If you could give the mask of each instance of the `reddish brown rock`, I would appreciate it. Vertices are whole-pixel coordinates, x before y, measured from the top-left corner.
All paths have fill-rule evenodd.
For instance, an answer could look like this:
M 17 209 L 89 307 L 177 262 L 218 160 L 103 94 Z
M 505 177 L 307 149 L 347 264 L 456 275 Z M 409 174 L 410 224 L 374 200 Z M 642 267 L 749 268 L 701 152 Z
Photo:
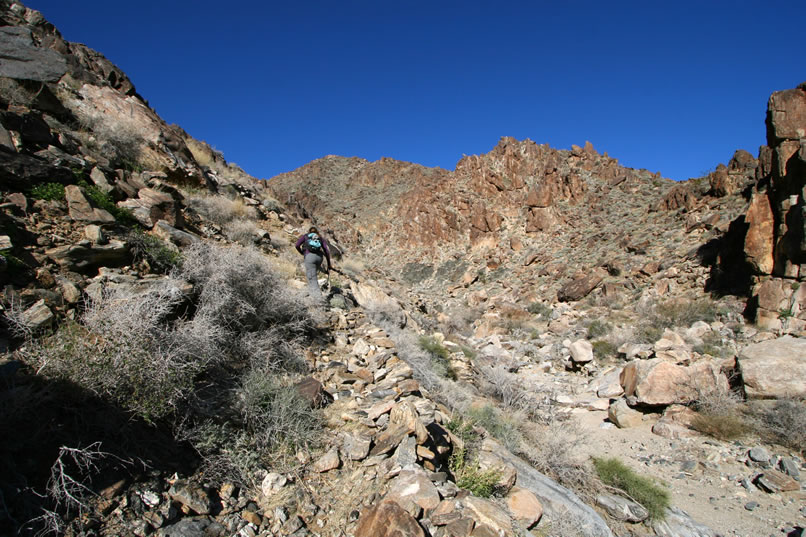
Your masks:
M 563 286 L 558 292 L 558 300 L 561 302 L 575 301 L 585 297 L 598 286 L 606 275 L 603 270 L 597 268 L 588 273 L 577 278 Z
M 677 184 L 670 189 L 656 207 L 657 210 L 669 210 L 673 211 L 682 208 L 689 210 L 693 208 L 697 205 L 697 199 L 687 186 L 682 184 Z
M 414 518 L 395 502 L 390 500 L 383 500 L 382 502 L 363 512 L 360 517 L 354 533 L 354 537 L 425 537 L 425 533 Z
M 773 211 L 766 193 L 754 192 L 745 220 L 749 227 L 745 239 L 744 250 L 748 260 L 757 272 L 763 274 L 771 274 L 773 269 L 774 225 Z
M 806 94 L 806 90 L 798 88 L 773 93 L 768 102 L 767 120 L 767 142 L 769 146 L 773 147 L 783 140 L 788 139 L 806 138 Z

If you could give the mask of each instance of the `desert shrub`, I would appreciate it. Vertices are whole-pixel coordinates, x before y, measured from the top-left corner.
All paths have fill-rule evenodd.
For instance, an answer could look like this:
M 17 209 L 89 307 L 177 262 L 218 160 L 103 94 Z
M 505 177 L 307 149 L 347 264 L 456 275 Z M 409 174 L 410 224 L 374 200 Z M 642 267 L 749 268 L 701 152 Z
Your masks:
M 437 339 L 432 336 L 420 336 L 419 341 L 420 347 L 430 355 L 431 360 L 434 371 L 441 376 L 448 378 L 452 380 L 456 380 L 456 374 L 451 365 L 450 360 L 450 353 Z
M 474 360 L 477 356 L 478 353 L 472 348 L 466 345 L 460 345 L 460 348 L 464 356 L 471 360 Z
M 553 311 L 551 307 L 544 303 L 535 301 L 530 304 L 526 308 L 528 312 L 545 319 L 549 319 L 552 312 Z
M 601 358 L 605 358 L 617 355 L 618 351 L 618 347 L 613 343 L 609 341 L 605 340 L 599 340 L 592 342 L 593 350 L 595 356 Z
M 296 363 L 292 341 L 312 332 L 313 322 L 300 296 L 287 289 L 272 272 L 266 260 L 254 250 L 200 244 L 188 249 L 177 280 L 167 279 L 142 292 L 125 289 L 105 293 L 100 299 L 90 302 L 79 323 L 65 323 L 55 335 L 28 344 L 23 355 L 46 375 L 69 379 L 92 392 L 108 397 L 133 413 L 149 420 L 158 419 L 174 412 L 194 395 L 199 376 L 226 361 L 248 364 L 257 361 L 267 367 L 282 369 Z M 194 283 L 195 301 L 192 315 L 178 317 L 189 298 L 180 291 L 185 280 Z
M 723 346 L 722 338 L 719 333 L 714 330 L 703 335 L 702 342 L 694 346 L 693 350 L 701 354 L 708 354 L 715 357 L 725 357 L 726 351 Z
M 693 406 L 698 413 L 691 425 L 694 430 L 721 440 L 732 440 L 747 435 L 754 431 L 753 420 L 744 412 L 741 397 L 733 392 L 717 388 L 707 390 L 698 390 L 698 394 Z
M 778 443 L 806 455 L 806 402 L 795 399 L 780 399 L 759 413 L 760 429 L 761 433 Z
M 518 376 L 511 373 L 503 366 L 484 366 L 480 368 L 481 375 L 484 382 L 484 388 L 487 394 L 499 400 L 507 408 L 512 409 L 523 410 L 529 412 L 535 406 L 533 398 L 524 384 Z
M 590 339 L 599 338 L 604 336 L 608 334 L 612 330 L 612 326 L 608 323 L 599 319 L 596 319 L 587 324 L 587 337 Z
M 42 183 L 31 188 L 30 193 L 31 197 L 37 199 L 54 201 L 59 200 L 63 200 L 65 197 L 65 186 L 59 183 Z
M 245 204 L 241 198 L 232 200 L 222 195 L 202 195 L 200 196 L 191 196 L 186 199 L 188 205 L 206 219 L 218 225 L 223 226 L 235 220 L 255 220 L 259 217 L 256 209 Z
M 253 220 L 247 220 L 237 219 L 226 223 L 223 228 L 224 235 L 231 241 L 236 242 L 244 246 L 248 246 L 257 242 L 259 229 Z
M 518 428 L 518 423 L 514 414 L 510 413 L 505 414 L 494 406 L 489 404 L 478 407 L 472 407 L 468 408 L 465 414 L 465 418 L 475 425 L 484 428 L 493 436 L 504 444 L 510 451 L 517 452 L 522 441 L 522 436 Z
M 494 469 L 481 470 L 477 461 L 469 460 L 465 449 L 455 449 L 452 454 L 449 463 L 450 470 L 454 475 L 456 481 L 456 485 L 460 488 L 470 491 L 473 495 L 484 498 L 490 497 L 496 491 L 496 486 L 501 476 L 500 472 Z
M 643 323 L 638 325 L 635 336 L 635 341 L 639 343 L 646 343 L 653 344 L 661 338 L 665 329 L 661 326 L 649 323 Z
M 132 226 L 137 224 L 137 221 L 130 209 L 118 207 L 109 195 L 95 185 L 89 183 L 83 179 L 78 181 L 78 185 L 82 190 L 85 196 L 97 207 L 107 211 L 121 224 Z
M 286 464 L 299 449 L 310 449 L 318 444 L 322 425 L 320 412 L 312 409 L 289 382 L 270 371 L 252 369 L 243 376 L 233 394 L 232 406 L 237 414 L 228 422 L 205 420 L 186 432 L 186 436 L 205 459 L 205 476 L 218 483 L 228 481 L 253 489 L 259 486 L 263 468 Z
M 157 237 L 146 233 L 139 229 L 135 229 L 128 234 L 126 241 L 133 256 L 135 261 L 146 261 L 154 271 L 164 274 L 180 267 L 182 262 L 182 256 L 177 247 Z
M 586 498 L 592 499 L 597 488 L 589 470 L 578 458 L 578 452 L 581 446 L 586 442 L 586 438 L 580 426 L 573 420 L 555 420 L 546 425 L 540 425 L 525 423 L 521 426 L 522 433 L 525 439 L 518 453 L 543 474 L 547 475 Z
M 668 492 L 656 484 L 649 478 L 639 475 L 633 471 L 616 458 L 594 458 L 593 463 L 599 477 L 605 484 L 623 491 L 626 495 L 646 508 L 649 513 L 651 519 L 660 520 L 664 518 L 666 510 L 670 504 L 670 496 Z

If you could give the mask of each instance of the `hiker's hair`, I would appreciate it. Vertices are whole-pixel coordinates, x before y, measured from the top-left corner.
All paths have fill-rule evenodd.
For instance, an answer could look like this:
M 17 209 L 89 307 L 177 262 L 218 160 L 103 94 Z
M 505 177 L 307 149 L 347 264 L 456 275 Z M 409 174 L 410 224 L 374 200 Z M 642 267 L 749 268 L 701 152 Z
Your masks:
M 311 226 L 309 230 L 309 233 L 319 233 L 318 229 L 314 226 Z

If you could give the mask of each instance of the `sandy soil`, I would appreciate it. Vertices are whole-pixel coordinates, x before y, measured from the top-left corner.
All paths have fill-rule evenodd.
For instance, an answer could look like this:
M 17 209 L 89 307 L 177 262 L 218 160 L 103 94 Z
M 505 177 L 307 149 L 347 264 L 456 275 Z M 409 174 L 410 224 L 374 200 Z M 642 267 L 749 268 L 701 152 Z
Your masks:
M 594 411 L 575 414 L 575 418 L 587 434 L 587 442 L 580 448 L 585 456 L 616 456 L 634 470 L 666 484 L 671 492 L 673 505 L 685 511 L 695 520 L 728 537 L 761 537 L 786 535 L 783 529 L 806 525 L 806 491 L 770 494 L 757 489 L 750 492 L 741 485 L 742 478 L 752 478 L 759 470 L 740 461 L 754 443 L 727 443 L 700 436 L 684 439 L 667 439 L 651 433 L 651 426 L 657 419 L 648 415 L 640 427 L 619 429 L 608 423 L 606 412 Z M 744 507 L 751 502 L 759 504 L 751 511 Z M 770 452 L 785 455 L 784 451 L 767 448 Z

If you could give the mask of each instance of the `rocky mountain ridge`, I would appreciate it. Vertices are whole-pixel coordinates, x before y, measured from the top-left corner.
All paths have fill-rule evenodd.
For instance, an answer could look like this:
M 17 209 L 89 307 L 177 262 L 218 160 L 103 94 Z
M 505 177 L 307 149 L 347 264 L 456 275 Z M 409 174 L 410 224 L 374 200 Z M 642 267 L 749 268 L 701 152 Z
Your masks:
M 2 430 L 4 434 L 1 528 L 21 534 L 45 531 L 75 535 L 478 535 L 796 535 L 802 525 L 802 444 L 791 443 L 803 421 L 804 354 L 801 336 L 800 253 L 806 91 L 801 88 L 773 94 L 768 121 L 769 143 L 757 159 L 742 151 L 707 177 L 679 184 L 642 170 L 628 170 L 588 145 L 565 151 L 504 138 L 490 154 L 463 158 L 453 172 L 385 159 L 374 163 L 330 156 L 265 183 L 249 177 L 212 149 L 159 119 L 120 71 L 93 50 L 64 41 L 40 14 L 15 2 L 0 1 L 3 60 L 0 65 L 0 138 L 5 345 Z M 293 289 L 305 287 L 291 243 L 310 221 L 328 229 L 339 254 L 324 313 L 303 306 Z M 665 481 L 673 502 L 664 519 L 649 520 L 645 508 L 597 481 L 589 457 L 620 456 L 634 469 Z M 753 413 L 787 418 L 788 437 L 749 432 L 733 443 L 703 436 L 701 417 L 736 418 L 738 406 L 754 404 Z M 264 450 L 283 434 L 259 435 L 277 425 L 259 409 L 278 401 L 277 392 L 292 398 L 280 415 L 317 416 L 321 427 L 283 453 Z M 170 359 L 178 383 L 163 398 L 159 364 Z M 97 364 L 115 357 L 115 383 Z M 577 427 L 587 427 L 595 442 L 578 441 Z M 254 392 L 255 378 L 280 382 Z M 711 298 L 705 290 L 739 293 Z

